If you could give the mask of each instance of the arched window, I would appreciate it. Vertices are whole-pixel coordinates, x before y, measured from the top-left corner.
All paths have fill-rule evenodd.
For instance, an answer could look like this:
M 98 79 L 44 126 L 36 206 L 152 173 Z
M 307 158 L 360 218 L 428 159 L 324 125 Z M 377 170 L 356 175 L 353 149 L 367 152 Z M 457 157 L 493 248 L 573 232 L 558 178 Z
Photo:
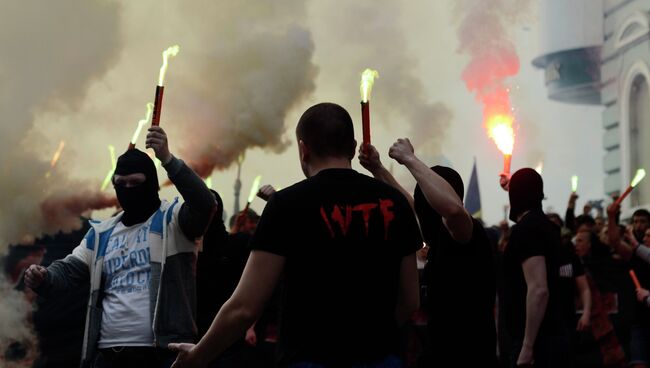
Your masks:
M 637 75 L 632 83 L 630 92 L 629 105 L 630 165 L 630 176 L 633 176 L 637 168 L 643 168 L 650 169 L 650 93 L 647 78 L 642 75 Z M 650 185 L 646 182 L 642 182 L 631 195 L 631 205 L 634 207 L 641 205 L 646 204 L 650 201 Z
M 642 12 L 636 12 L 625 20 L 619 28 L 615 36 L 615 50 L 628 45 L 640 38 L 644 36 L 650 32 L 650 23 L 648 17 L 648 15 Z
M 619 104 L 621 111 L 620 129 L 621 145 L 621 183 L 620 190 L 623 191 L 629 184 L 638 168 L 650 169 L 650 69 L 646 63 L 640 60 L 632 65 L 625 74 L 624 84 L 622 86 Z M 650 180 L 644 180 L 633 192 L 630 199 L 623 204 L 625 210 L 639 206 L 648 206 L 650 202 Z

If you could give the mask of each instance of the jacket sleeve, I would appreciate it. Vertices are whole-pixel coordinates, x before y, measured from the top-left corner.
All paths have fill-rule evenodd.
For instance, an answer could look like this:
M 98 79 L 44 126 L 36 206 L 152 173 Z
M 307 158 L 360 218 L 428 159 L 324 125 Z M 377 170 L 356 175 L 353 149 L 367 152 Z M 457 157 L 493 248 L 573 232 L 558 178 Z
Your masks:
M 194 240 L 202 236 L 206 230 L 216 209 L 216 200 L 201 178 L 181 160 L 172 156 L 172 160 L 164 166 L 168 174 L 169 178 L 183 197 L 184 201 L 179 213 L 179 225 L 184 235 L 190 240 Z
M 86 246 L 88 239 L 88 234 L 77 248 L 76 247 L 71 254 L 60 260 L 54 262 L 47 267 L 47 276 L 43 283 L 34 291 L 39 295 L 47 298 L 75 288 L 79 287 L 89 280 L 90 275 L 89 266 L 92 259 L 92 251 Z M 89 233 L 95 231 L 91 229 Z

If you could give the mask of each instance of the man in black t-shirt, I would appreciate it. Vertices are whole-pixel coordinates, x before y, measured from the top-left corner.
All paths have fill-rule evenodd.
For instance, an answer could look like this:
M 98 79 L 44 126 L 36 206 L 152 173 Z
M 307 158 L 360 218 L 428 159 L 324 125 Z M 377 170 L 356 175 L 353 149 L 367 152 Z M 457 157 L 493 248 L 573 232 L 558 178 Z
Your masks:
M 351 117 L 342 107 L 328 102 L 310 107 L 300 119 L 296 131 L 302 169 L 307 179 L 274 194 L 269 200 L 252 241 L 252 251 L 240 282 L 232 297 L 222 307 L 208 332 L 197 345 L 177 344 L 169 347 L 180 352 L 174 367 L 199 366 L 218 355 L 250 326 L 261 313 L 279 278 L 283 274 L 283 289 L 279 343 L 281 363 L 287 365 L 306 363 L 327 367 L 399 367 L 398 348 L 398 328 L 419 306 L 419 295 L 415 253 L 422 245 L 414 215 L 403 195 L 391 186 L 353 171 L 350 166 L 356 146 Z
M 507 330 L 513 340 L 513 350 L 511 356 L 511 366 L 529 366 L 554 368 L 569 367 L 570 363 L 568 335 L 562 313 L 562 305 L 558 289 L 559 269 L 560 232 L 558 227 L 550 221 L 542 211 L 543 183 L 541 176 L 531 168 L 518 170 L 509 181 L 510 219 L 517 223 L 512 229 L 510 239 L 504 253 L 504 272 L 505 276 L 504 301 Z
M 415 156 L 413 147 L 408 139 L 399 139 L 390 149 L 389 156 L 407 167 L 417 181 L 414 197 L 414 207 L 424 239 L 430 247 L 424 274 L 424 282 L 427 287 L 426 309 L 428 316 L 428 345 L 418 364 L 423 367 L 440 366 L 471 366 L 496 367 L 496 337 L 494 317 L 495 277 L 491 246 L 483 226 L 465 210 L 462 200 L 464 186 L 460 175 L 453 169 L 437 165 L 430 169 Z M 368 146 L 360 150 L 359 162 L 377 178 L 404 191 L 382 164 L 374 147 Z

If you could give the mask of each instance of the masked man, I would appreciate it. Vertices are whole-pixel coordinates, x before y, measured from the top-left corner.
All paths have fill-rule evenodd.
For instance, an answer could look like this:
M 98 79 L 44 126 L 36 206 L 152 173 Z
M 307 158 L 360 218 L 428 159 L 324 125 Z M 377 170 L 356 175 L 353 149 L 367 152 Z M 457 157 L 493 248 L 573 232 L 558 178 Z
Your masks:
M 89 279 L 91 287 L 82 352 L 82 366 L 105 367 L 169 367 L 173 357 L 165 348 L 169 342 L 193 342 L 197 334 L 194 318 L 196 305 L 195 286 L 196 240 L 202 236 L 216 207 L 215 199 L 203 182 L 191 169 L 169 152 L 167 137 L 162 127 L 150 127 L 145 147 L 153 148 L 172 182 L 184 198 L 185 203 L 161 201 L 158 195 L 159 187 L 155 165 L 147 154 L 136 149 L 129 150 L 119 157 L 112 181 L 121 207 L 124 211 L 105 221 L 91 221 L 91 228 L 82 241 L 65 259 L 53 263 L 47 268 L 32 264 L 25 275 L 25 283 L 43 297 L 55 297 L 64 290 L 77 287 Z

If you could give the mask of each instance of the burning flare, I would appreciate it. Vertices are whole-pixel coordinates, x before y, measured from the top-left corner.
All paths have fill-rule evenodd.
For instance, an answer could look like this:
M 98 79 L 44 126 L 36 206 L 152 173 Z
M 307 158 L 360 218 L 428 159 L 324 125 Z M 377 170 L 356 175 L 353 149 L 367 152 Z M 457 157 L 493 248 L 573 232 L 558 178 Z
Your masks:
M 646 176 L 646 172 L 645 169 L 638 169 L 631 183 L 622 195 L 617 199 L 615 203 L 616 205 L 620 205 L 622 202 L 632 191 L 644 178 Z
M 493 139 L 499 150 L 505 155 L 512 155 L 514 147 L 515 137 L 513 126 L 514 117 L 510 115 L 500 114 L 489 116 L 486 122 L 489 137 Z
M 180 49 L 179 45 L 174 45 L 169 47 L 162 53 L 163 59 L 163 63 L 160 69 L 158 84 L 158 86 L 163 86 L 164 84 L 164 80 L 166 72 L 168 68 L 168 64 L 170 56 L 175 56 L 179 53 Z
M 147 103 L 146 108 L 147 106 L 147 112 L 145 118 L 141 120 L 139 120 L 138 125 L 133 135 L 131 142 L 131 147 L 135 147 L 136 144 L 142 129 L 151 119 L 152 114 L 153 110 L 153 103 Z
M 107 173 L 107 174 L 104 179 L 100 188 L 100 191 L 104 191 L 107 187 L 111 180 L 117 164 L 116 160 L 115 147 L 111 145 L 108 145 L 109 152 L 111 160 L 111 168 Z
M 51 160 L 50 167 L 50 168 L 45 175 L 45 178 L 49 178 L 51 175 L 51 170 L 54 169 L 54 168 L 58 161 L 64 148 L 65 144 L 66 143 L 62 140 L 61 140 L 58 147 L 53 156 Z
M 577 175 L 573 175 L 571 178 L 571 184 L 572 192 L 577 192 L 578 186 L 578 181 L 579 179 Z
M 638 169 L 630 185 L 630 186 L 634 188 L 635 187 L 645 178 L 646 174 L 646 173 L 645 169 Z
M 259 175 L 254 179 L 248 198 L 248 203 L 250 204 L 255 198 L 259 190 L 260 185 L 262 177 L 263 176 Z
M 53 156 L 50 167 L 53 168 L 55 166 L 59 159 L 63 149 L 64 149 L 65 143 L 63 140 L 61 140 L 58 147 Z
M 379 77 L 378 71 L 370 69 L 365 69 L 362 74 L 360 86 L 361 98 L 364 103 L 369 101 L 371 93 L 375 78 Z
M 543 166 L 544 166 L 542 161 L 540 161 L 535 168 L 535 170 L 538 174 L 542 175 L 543 171 Z

